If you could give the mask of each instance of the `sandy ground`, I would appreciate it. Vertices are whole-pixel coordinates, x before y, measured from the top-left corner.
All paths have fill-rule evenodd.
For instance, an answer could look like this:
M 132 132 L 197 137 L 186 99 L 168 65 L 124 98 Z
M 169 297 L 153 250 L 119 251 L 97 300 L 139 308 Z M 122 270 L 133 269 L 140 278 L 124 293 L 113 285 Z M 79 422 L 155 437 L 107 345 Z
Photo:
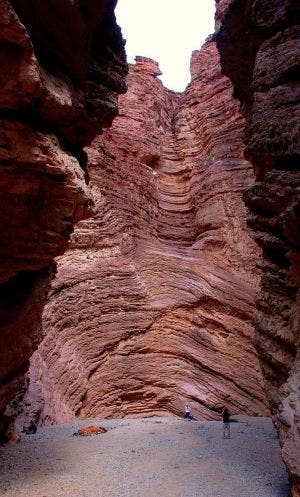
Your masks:
M 270 420 L 262 418 L 242 418 L 242 422 L 232 424 L 232 437 L 229 441 L 222 438 L 222 424 L 218 422 L 189 421 L 173 417 L 161 418 L 110 420 L 87 420 L 40 429 L 36 435 L 27 436 L 17 445 L 8 445 L 0 448 L 0 496 L 11 497 L 288 497 L 287 477 L 281 461 L 278 441 Z M 72 437 L 73 432 L 79 428 L 97 422 L 108 429 L 108 433 L 87 437 Z

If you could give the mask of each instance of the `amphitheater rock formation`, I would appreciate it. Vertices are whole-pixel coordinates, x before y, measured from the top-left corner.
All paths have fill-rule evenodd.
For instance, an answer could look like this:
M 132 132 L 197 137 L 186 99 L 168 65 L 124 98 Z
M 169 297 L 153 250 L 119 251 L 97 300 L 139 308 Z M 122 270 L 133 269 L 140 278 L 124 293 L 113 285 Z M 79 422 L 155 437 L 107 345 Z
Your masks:
M 63 0 L 56 2 L 48 0 L 27 2 L 23 0 L 0 0 L 0 59 L 1 63 L 0 92 L 1 131 L 0 164 L 1 171 L 0 190 L 0 351 L 0 436 L 9 418 L 1 416 L 7 403 L 19 386 L 22 376 L 28 367 L 28 360 L 41 338 L 41 315 L 47 294 L 48 284 L 53 274 L 49 266 L 54 258 L 65 250 L 69 236 L 75 223 L 91 214 L 91 197 L 87 187 L 86 156 L 82 147 L 90 141 L 101 128 L 110 124 L 117 111 L 117 94 L 126 90 L 125 79 L 127 68 L 122 36 L 113 15 L 114 1 L 104 0 L 94 2 Z
M 159 78 L 159 65 L 149 59 L 138 56 L 128 75 L 128 93 L 120 98 L 120 113 L 109 130 L 98 136 L 88 149 L 90 184 L 96 208 L 95 216 L 78 224 L 72 237 L 69 249 L 58 261 L 58 269 L 44 313 L 43 321 L 45 338 L 31 360 L 29 389 L 24 399 L 25 409 L 21 422 L 31 419 L 44 424 L 91 416 L 112 417 L 181 413 L 185 399 L 190 402 L 194 416 L 212 419 L 219 415 L 221 406 L 226 403 L 231 411 L 260 415 L 267 414 L 258 361 L 252 344 L 254 300 L 259 280 L 256 264 L 258 249 L 250 237 L 246 225 L 247 212 L 241 195 L 254 181 L 252 167 L 243 156 L 243 119 L 238 111 L 238 103 L 232 97 L 232 87 L 228 79 L 221 75 L 216 43 L 208 41 L 201 50 L 193 53 L 191 64 L 192 81 L 184 93 L 178 94 L 164 88 Z
M 246 201 L 252 213 L 250 220 L 254 238 L 263 249 L 261 290 L 257 300 L 256 327 L 257 347 L 264 375 L 269 402 L 280 436 L 283 457 L 290 475 L 293 496 L 300 497 L 300 328 L 299 324 L 300 296 L 299 290 L 300 276 L 299 238 L 300 186 L 299 158 L 300 152 L 300 85 L 299 78 L 300 56 L 300 3 L 296 0 L 270 0 L 247 1 L 243 0 L 217 1 L 219 9 L 217 20 L 218 27 L 217 42 L 221 57 L 222 68 L 235 85 L 235 93 L 241 101 L 246 120 L 246 154 L 255 166 L 256 182 L 246 195 Z

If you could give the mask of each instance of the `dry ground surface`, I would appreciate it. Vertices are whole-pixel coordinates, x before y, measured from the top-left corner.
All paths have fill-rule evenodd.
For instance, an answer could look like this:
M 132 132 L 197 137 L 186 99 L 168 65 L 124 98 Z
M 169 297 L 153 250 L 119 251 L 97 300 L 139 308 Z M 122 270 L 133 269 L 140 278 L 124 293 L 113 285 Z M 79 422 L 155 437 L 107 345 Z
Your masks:
M 189 421 L 173 417 L 112 420 L 88 420 L 39 429 L 36 435 L 24 436 L 20 444 L 3 446 L 0 450 L 0 495 L 4 497 L 288 497 L 287 477 L 281 461 L 278 440 L 270 420 L 263 418 L 240 418 L 240 422 L 232 423 L 232 437 L 229 441 L 222 438 L 222 424 L 218 422 Z M 85 437 L 72 437 L 73 431 L 93 423 L 98 423 L 107 428 L 107 433 Z

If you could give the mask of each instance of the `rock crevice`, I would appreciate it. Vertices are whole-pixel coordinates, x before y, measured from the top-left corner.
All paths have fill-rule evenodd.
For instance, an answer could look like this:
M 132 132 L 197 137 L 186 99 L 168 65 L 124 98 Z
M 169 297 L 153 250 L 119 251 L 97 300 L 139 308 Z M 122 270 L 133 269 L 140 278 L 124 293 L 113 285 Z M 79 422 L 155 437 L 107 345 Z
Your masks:
M 25 417 L 33 417 L 42 424 L 59 422 L 79 416 L 141 416 L 172 413 L 181 414 L 185 400 L 190 399 L 195 417 L 215 419 L 224 403 L 234 412 L 264 415 L 268 413 L 262 388 L 258 361 L 252 344 L 254 299 L 260 276 L 256 268 L 257 247 L 248 234 L 245 220 L 247 213 L 242 198 L 245 188 L 253 185 L 253 169 L 243 156 L 243 119 L 233 98 L 231 84 L 220 72 L 219 58 L 215 43 L 209 40 L 201 50 L 193 54 L 191 65 L 192 81 L 183 94 L 178 94 L 164 88 L 157 76 L 160 72 L 158 64 L 144 57 L 138 57 L 128 74 L 128 92 L 120 100 L 120 113 L 112 125 L 86 149 L 89 160 L 90 185 L 95 203 L 95 217 L 77 224 L 68 250 L 58 261 L 58 269 L 44 313 L 44 340 L 30 362 L 30 386 L 25 399 Z

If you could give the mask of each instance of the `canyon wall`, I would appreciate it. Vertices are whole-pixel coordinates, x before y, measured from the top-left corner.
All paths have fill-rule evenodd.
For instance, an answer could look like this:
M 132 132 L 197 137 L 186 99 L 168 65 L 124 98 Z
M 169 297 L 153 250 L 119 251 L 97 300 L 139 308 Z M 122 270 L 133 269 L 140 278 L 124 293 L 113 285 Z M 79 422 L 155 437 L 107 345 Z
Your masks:
M 266 390 L 274 421 L 279 431 L 283 457 L 289 472 L 293 496 L 300 497 L 300 362 L 299 295 L 300 265 L 299 249 L 300 237 L 299 214 L 300 210 L 299 199 L 300 175 L 299 166 L 300 144 L 300 5 L 297 0 L 226 0 L 217 1 L 217 43 L 221 56 L 221 64 L 224 72 L 233 82 L 236 96 L 241 100 L 241 109 L 246 118 L 246 156 L 254 165 L 256 182 L 245 194 L 246 202 L 251 211 L 249 222 L 254 238 L 263 251 L 261 263 L 262 275 L 261 289 L 257 301 L 256 324 L 256 342 L 266 384 Z
M 195 418 L 219 419 L 221 407 L 226 403 L 231 412 L 255 415 L 267 415 L 259 365 L 252 343 L 254 300 L 259 281 L 256 265 L 258 249 L 249 236 L 246 224 L 247 210 L 242 199 L 243 191 L 254 183 L 252 167 L 243 156 L 243 119 L 232 96 L 232 87 L 228 79 L 221 75 L 218 53 L 214 42 L 208 41 L 201 50 L 193 53 L 191 64 L 192 81 L 182 95 L 165 89 L 158 77 L 160 73 L 157 63 L 139 56 L 128 75 L 128 93 L 120 98 L 120 114 L 111 126 L 86 149 L 89 161 L 90 185 L 95 204 L 95 216 L 77 225 L 67 252 L 57 259 L 58 269 L 43 316 L 44 339 L 31 360 L 29 388 L 24 399 L 24 412 L 19 421 L 20 426 L 32 419 L 41 424 L 61 422 L 76 417 L 112 417 L 181 414 L 185 400 L 190 402 Z
M 1 64 L 0 87 L 0 141 L 0 166 L 1 170 L 0 189 L 0 351 L 0 433 L 4 430 L 9 418 L 2 414 L 9 399 L 13 397 L 28 366 L 28 360 L 41 338 L 41 315 L 53 270 L 50 262 L 66 249 L 69 236 L 75 223 L 91 214 L 92 199 L 87 187 L 86 155 L 83 149 L 103 126 L 108 126 L 117 112 L 117 94 L 125 91 L 126 60 L 121 33 L 113 15 L 114 1 L 104 0 L 98 2 L 65 0 L 55 1 L 0 0 L 0 58 Z

